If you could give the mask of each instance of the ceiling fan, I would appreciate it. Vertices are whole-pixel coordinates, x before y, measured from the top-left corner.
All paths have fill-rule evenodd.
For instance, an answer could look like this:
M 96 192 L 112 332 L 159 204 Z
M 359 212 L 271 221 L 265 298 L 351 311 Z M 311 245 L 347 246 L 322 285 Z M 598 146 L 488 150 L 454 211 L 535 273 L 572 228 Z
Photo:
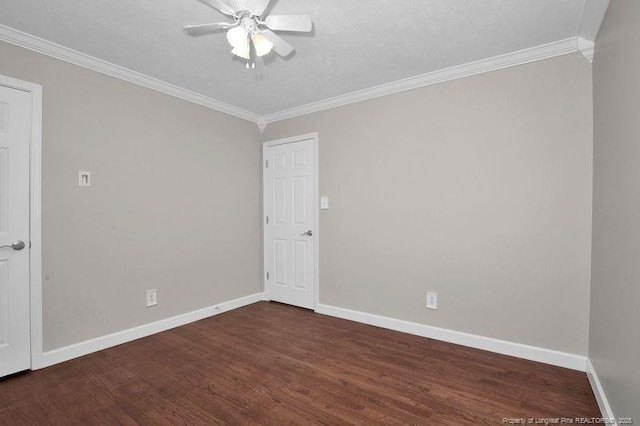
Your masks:
M 291 54 L 294 50 L 293 46 L 272 31 L 303 32 L 311 32 L 313 24 L 309 15 L 270 15 L 262 18 L 271 0 L 199 0 L 203 3 L 234 19 L 234 22 L 224 22 L 185 26 L 184 31 L 191 36 L 197 36 L 221 30 L 227 30 L 227 39 L 232 47 L 232 54 L 247 60 L 246 68 L 256 68 L 251 56 L 262 57 L 274 50 L 280 57 L 285 57 Z

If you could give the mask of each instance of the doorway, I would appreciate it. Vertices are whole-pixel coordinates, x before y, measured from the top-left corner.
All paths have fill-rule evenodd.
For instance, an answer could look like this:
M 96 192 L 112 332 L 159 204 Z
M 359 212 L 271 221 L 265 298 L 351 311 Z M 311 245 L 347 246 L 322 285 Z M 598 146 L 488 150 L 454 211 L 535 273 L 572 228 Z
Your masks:
M 319 250 L 318 203 L 318 134 L 309 134 L 296 137 L 265 142 L 263 146 L 264 246 L 265 298 L 270 300 L 314 310 L 318 299 L 318 254 Z
M 41 325 L 40 208 L 41 86 L 0 75 L 0 377 L 33 368 L 39 358 L 37 354 L 42 354 Z

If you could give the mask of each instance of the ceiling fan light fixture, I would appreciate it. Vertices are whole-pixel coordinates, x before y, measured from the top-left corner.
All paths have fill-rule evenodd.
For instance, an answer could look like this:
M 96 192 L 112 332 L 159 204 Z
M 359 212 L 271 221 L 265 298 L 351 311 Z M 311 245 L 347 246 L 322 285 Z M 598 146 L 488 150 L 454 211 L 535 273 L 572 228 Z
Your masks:
M 227 35 L 227 39 L 229 43 L 233 48 L 232 50 L 232 54 L 248 60 L 250 59 L 250 46 L 249 33 L 245 28 L 241 26 L 237 26 L 228 30 Z
M 233 54 L 244 59 L 250 60 L 251 59 L 250 52 L 250 45 L 248 39 L 247 40 L 244 45 L 239 45 L 233 48 L 232 50 L 232 54 Z
M 293 46 L 274 32 L 284 31 L 310 33 L 313 28 L 313 23 L 309 15 L 270 15 L 267 11 L 273 0 L 200 0 L 200 1 L 232 19 L 233 22 L 223 22 L 184 26 L 187 35 L 196 36 L 225 29 L 227 39 L 232 48 L 232 54 L 247 60 L 247 68 L 255 68 L 254 57 L 262 57 L 273 51 L 283 58 L 288 57 L 294 50 Z
M 261 57 L 266 55 L 271 52 L 274 46 L 262 33 L 255 33 L 252 37 L 253 44 L 256 52 L 256 56 Z
M 243 49 L 244 45 L 248 44 L 248 39 L 249 35 L 247 31 L 244 27 L 240 26 L 236 26 L 236 27 L 229 29 L 227 33 L 227 39 L 229 43 L 234 49 L 238 48 Z

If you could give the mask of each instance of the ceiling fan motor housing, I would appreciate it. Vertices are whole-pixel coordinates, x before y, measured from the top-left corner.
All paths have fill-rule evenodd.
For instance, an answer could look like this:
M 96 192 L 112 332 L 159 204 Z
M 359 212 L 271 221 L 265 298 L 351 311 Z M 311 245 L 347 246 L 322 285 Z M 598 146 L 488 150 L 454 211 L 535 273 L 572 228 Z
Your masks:
M 240 19 L 240 25 L 251 35 L 252 35 L 258 31 L 256 19 L 250 15 L 244 17 Z

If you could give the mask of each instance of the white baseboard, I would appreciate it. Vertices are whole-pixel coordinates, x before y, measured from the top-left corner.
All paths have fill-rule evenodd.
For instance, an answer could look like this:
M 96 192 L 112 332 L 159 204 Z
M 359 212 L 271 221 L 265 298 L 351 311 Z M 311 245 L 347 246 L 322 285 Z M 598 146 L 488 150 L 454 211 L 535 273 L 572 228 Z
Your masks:
M 603 388 L 593 365 L 590 359 L 587 359 L 586 366 L 586 372 L 593 391 L 603 418 L 607 419 L 611 419 L 612 423 L 606 423 L 614 426 L 618 425 L 616 418 L 604 392 Z
M 43 353 L 36 365 L 32 365 L 32 369 L 40 369 L 125 343 L 207 318 L 225 312 L 249 305 L 263 300 L 264 293 L 257 293 L 201 309 L 118 332 L 96 338 L 75 344 Z
M 586 372 L 603 418 L 615 419 L 614 415 L 593 365 L 587 357 L 583 356 L 486 337 L 377 315 L 328 305 L 318 304 L 316 311 L 317 313 L 429 338 L 502 354 Z M 162 320 L 96 338 L 47 352 L 42 355 L 33 369 L 40 369 L 158 333 L 252 304 L 269 299 L 261 292 Z M 615 422 L 610 424 L 617 426 Z
M 586 372 L 603 417 L 609 419 L 616 419 L 595 370 L 590 360 L 584 356 L 537 347 L 426 325 L 328 305 L 318 304 L 316 311 L 317 313 L 438 340 L 530 360 Z M 158 333 L 252 304 L 267 299 L 263 292 L 254 294 L 205 308 L 82 342 L 43 353 L 34 369 L 40 369 Z
M 319 304 L 316 309 L 317 313 L 354 321 L 406 333 L 474 348 L 567 368 L 585 372 L 587 367 L 586 356 L 568 353 L 496 339 L 412 322 L 327 305 Z

